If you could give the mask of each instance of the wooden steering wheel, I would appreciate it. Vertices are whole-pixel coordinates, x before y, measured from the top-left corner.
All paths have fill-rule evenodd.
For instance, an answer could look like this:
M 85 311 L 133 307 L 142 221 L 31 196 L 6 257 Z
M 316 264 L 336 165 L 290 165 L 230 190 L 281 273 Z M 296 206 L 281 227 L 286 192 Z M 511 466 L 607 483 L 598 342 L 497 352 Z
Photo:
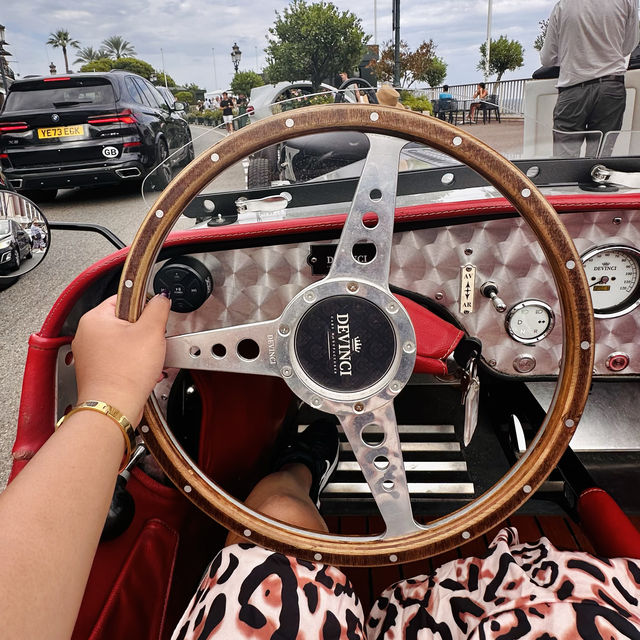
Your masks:
M 573 435 L 587 398 L 593 365 L 594 331 L 591 299 L 578 252 L 553 208 L 518 169 L 482 142 L 443 121 L 405 110 L 375 105 L 346 105 L 310 107 L 283 113 L 251 125 L 220 141 L 181 172 L 155 202 L 133 241 L 120 282 L 117 312 L 119 317 L 135 322 L 143 307 L 152 268 L 166 237 L 185 207 L 217 174 L 261 148 L 304 134 L 356 129 L 369 135 L 370 149 L 328 276 L 304 289 L 289 302 L 279 319 L 168 338 L 167 363 L 190 368 L 281 376 L 297 396 L 312 406 L 336 414 L 348 438 L 386 525 L 386 533 L 362 537 L 327 534 L 300 529 L 250 510 L 211 481 L 190 460 L 170 432 L 153 396 L 147 403 L 141 429 L 146 444 L 173 483 L 200 508 L 229 529 L 255 543 L 302 558 L 343 566 L 392 564 L 425 558 L 455 547 L 486 532 L 517 509 L 537 489 L 557 463 Z M 562 363 L 554 399 L 541 428 L 524 455 L 492 488 L 459 510 L 423 526 L 413 519 L 392 401 L 410 378 L 415 358 L 416 338 L 409 316 L 388 287 L 399 155 L 407 141 L 422 142 L 464 162 L 494 185 L 513 204 L 535 233 L 553 272 L 561 305 L 564 339 Z M 349 323 L 366 317 L 370 333 L 368 343 L 376 348 L 365 356 L 367 367 L 354 367 L 337 342 L 333 366 L 320 365 L 309 347 L 319 327 L 349 332 Z M 376 257 L 365 265 L 353 257 L 354 245 L 363 241 L 375 245 Z M 373 423 L 382 428 L 385 440 L 379 445 L 367 445 L 362 432 Z M 259 345 L 259 355 L 251 360 L 237 354 L 238 344 L 248 338 Z M 378 224 L 371 227 L 372 211 Z

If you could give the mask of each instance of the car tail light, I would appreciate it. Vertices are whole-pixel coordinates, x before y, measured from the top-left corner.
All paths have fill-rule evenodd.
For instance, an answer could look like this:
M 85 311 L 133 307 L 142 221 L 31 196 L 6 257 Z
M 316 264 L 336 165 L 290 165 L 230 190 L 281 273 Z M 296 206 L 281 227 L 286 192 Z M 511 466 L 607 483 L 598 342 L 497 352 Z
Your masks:
M 71 79 L 70 77 L 53 77 L 49 78 L 46 78 L 42 81 L 47 82 L 67 81 Z
M 14 132 L 25 131 L 29 128 L 26 122 L 4 122 L 0 124 L 0 135 L 7 133 Z
M 254 107 L 252 105 L 248 105 L 246 110 L 248 114 L 253 114 L 254 112 Z
M 130 147 L 137 147 L 142 145 L 142 142 L 140 141 L 135 141 L 131 142 L 127 142 L 123 143 L 123 147 L 127 148 Z
M 137 121 L 134 115 L 130 109 L 126 109 L 116 114 L 109 114 L 98 116 L 89 117 L 87 120 L 88 124 L 97 125 L 101 125 L 117 123 L 135 124 Z

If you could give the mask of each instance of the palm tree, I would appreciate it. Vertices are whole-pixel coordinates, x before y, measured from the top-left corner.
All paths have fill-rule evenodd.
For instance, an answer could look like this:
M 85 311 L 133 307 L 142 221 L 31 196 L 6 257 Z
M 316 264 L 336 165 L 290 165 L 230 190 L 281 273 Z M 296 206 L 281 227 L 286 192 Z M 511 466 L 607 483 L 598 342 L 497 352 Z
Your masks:
M 60 29 L 53 33 L 50 33 L 50 37 L 46 44 L 56 48 L 62 48 L 65 64 L 66 73 L 70 73 L 67 52 L 67 47 L 71 47 L 78 48 L 80 45 L 79 41 L 72 38 L 67 30 Z
M 102 41 L 102 47 L 107 54 L 115 59 L 134 55 L 136 53 L 134 47 L 127 41 L 118 35 L 114 35 Z
M 95 49 L 91 46 L 79 48 L 77 53 L 77 57 L 73 64 L 77 64 L 81 63 L 85 64 L 99 59 L 108 57 L 107 52 L 102 49 Z

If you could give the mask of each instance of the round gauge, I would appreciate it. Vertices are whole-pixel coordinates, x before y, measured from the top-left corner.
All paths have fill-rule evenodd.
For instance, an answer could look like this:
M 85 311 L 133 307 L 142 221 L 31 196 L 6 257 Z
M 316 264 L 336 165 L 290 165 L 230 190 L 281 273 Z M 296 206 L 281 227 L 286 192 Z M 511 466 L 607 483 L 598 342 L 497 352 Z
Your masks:
M 594 248 L 581 257 L 591 293 L 595 317 L 606 318 L 621 316 L 629 312 L 640 304 L 640 251 L 631 247 L 611 245 Z
M 552 309 L 544 302 L 532 299 L 520 302 L 510 309 L 506 317 L 505 322 L 506 329 L 511 338 L 523 344 L 533 344 L 543 339 L 550 333 L 554 326 L 555 320 Z

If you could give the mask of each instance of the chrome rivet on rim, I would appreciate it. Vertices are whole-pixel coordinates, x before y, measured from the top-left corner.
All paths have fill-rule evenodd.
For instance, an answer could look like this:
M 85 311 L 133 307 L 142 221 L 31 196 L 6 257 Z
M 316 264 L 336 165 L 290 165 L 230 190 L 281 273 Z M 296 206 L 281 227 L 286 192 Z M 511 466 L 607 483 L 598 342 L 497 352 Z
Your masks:
M 354 293 L 358 291 L 359 287 L 358 283 L 354 282 L 349 282 L 347 285 L 347 290 L 352 293 Z
M 386 307 L 387 312 L 394 314 L 398 311 L 398 306 L 395 302 L 390 302 Z
M 569 428 L 573 428 L 575 425 L 575 423 L 573 419 L 569 418 L 565 420 L 565 426 Z
M 590 343 L 587 341 L 582 341 L 580 345 L 581 349 L 584 350 L 588 350 L 590 347 Z
M 130 288 L 134 287 L 133 286 L 133 281 L 129 279 L 125 281 L 125 287 Z
M 526 495 L 527 494 L 531 493 L 532 489 L 532 488 L 530 485 L 526 484 L 525 486 L 524 484 L 523 491 Z
M 415 351 L 416 347 L 414 343 L 410 341 L 408 341 L 404 343 L 403 347 L 403 351 L 406 353 L 412 353 Z
M 460 146 L 462 143 L 462 138 L 459 136 L 457 136 L 453 138 L 452 142 L 454 146 Z
M 290 367 L 286 366 L 282 368 L 281 372 L 283 377 L 291 377 L 292 373 L 292 369 Z
M 220 158 L 218 154 L 217 153 L 213 153 L 210 157 L 211 161 L 214 162 L 218 162 Z
M 192 491 L 192 487 L 189 485 L 185 485 L 184 488 L 184 492 L 186 493 L 190 493 Z
M 286 325 L 282 324 L 284 325 L 280 325 L 278 331 L 282 336 L 286 336 L 289 335 L 290 331 L 290 328 Z
M 392 562 L 397 562 L 398 558 L 399 557 L 395 554 L 391 554 L 389 557 L 389 560 Z
M 315 301 L 316 297 L 315 293 L 310 291 L 306 293 L 305 293 L 303 297 L 306 302 L 311 303 Z
M 285 122 L 286 127 L 290 128 L 294 126 L 294 121 L 292 118 L 288 118 Z
M 526 188 L 522 190 L 521 194 L 523 197 L 528 198 L 531 194 L 531 193 L 530 189 Z
M 155 212 L 156 217 L 160 219 L 161 218 L 163 217 L 164 213 L 164 212 L 160 209 Z
M 316 397 L 314 397 L 311 402 L 312 406 L 318 408 L 316 407 L 320 407 L 322 403 L 322 401 L 320 398 Z
M 319 561 L 323 560 L 322 559 L 322 554 L 318 553 L 315 553 L 314 556 L 314 560 Z
M 252 534 L 251 530 L 247 529 L 246 528 L 243 532 L 243 536 L 249 538 Z
M 374 112 L 370 114 L 370 120 L 374 122 L 378 121 L 379 117 L 379 113 L 378 112 Z
M 576 265 L 574 261 L 573 260 L 569 260 L 568 262 L 567 260 L 566 266 L 569 270 L 573 270 L 574 269 Z
M 397 393 L 401 390 L 401 386 L 399 382 L 395 381 L 390 384 L 389 388 L 391 392 L 396 393 Z
M 142 425 L 140 428 L 143 433 L 148 433 L 149 431 L 149 427 L 146 425 Z
M 469 531 L 463 531 L 461 535 L 463 539 L 467 540 L 470 539 L 471 535 Z

